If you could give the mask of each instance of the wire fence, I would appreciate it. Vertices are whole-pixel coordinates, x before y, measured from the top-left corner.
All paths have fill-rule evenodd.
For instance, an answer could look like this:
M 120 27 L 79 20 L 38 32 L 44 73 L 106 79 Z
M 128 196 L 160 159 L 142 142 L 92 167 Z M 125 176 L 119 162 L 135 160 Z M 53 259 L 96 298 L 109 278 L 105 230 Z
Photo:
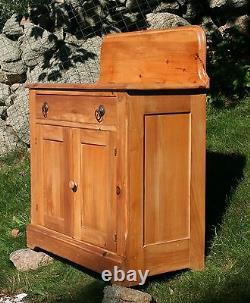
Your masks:
M 16 1 L 0 0 L 1 33 L 0 40 L 0 157 L 20 147 L 29 147 L 28 104 L 28 91 L 25 87 L 25 82 L 55 82 L 78 83 L 94 83 L 99 77 L 100 51 L 103 36 L 109 33 L 123 32 L 152 29 L 158 29 L 195 24 L 201 25 L 206 31 L 209 49 L 208 56 L 211 74 L 215 77 L 214 83 L 223 83 L 225 92 L 231 92 L 234 85 L 241 92 L 245 92 L 243 76 L 247 73 L 241 69 L 232 71 L 240 66 L 239 61 L 241 57 L 241 52 L 246 52 L 246 43 L 239 41 L 235 42 L 228 34 L 235 24 L 248 33 L 249 20 L 247 16 L 249 9 L 247 1 L 224 1 L 206 0 L 202 1 L 190 0 L 144 0 L 60 0 L 30 1 L 26 0 Z M 224 65 L 225 53 L 229 49 L 227 59 L 232 61 Z M 226 70 L 220 74 L 220 63 Z M 7 9 L 12 2 L 11 10 L 12 16 Z M 5 15 L 7 11 L 11 16 L 7 19 Z M 241 43 L 241 47 L 237 48 L 237 43 Z M 25 5 L 21 5 L 22 1 Z
M 3 25 L 0 37 L 0 51 L 2 55 L 0 59 L 0 156 L 23 146 L 29 146 L 28 103 L 28 91 L 25 87 L 25 82 L 55 82 L 78 83 L 93 83 L 99 78 L 100 50 L 103 35 L 110 33 L 122 32 L 145 29 L 149 27 L 146 15 L 154 10 L 162 2 L 149 0 L 145 1 L 110 1 L 102 0 L 86 1 L 82 0 L 70 1 L 56 0 L 58 1 L 45 1 L 45 4 L 31 5 L 27 8 L 26 14 L 13 14 Z

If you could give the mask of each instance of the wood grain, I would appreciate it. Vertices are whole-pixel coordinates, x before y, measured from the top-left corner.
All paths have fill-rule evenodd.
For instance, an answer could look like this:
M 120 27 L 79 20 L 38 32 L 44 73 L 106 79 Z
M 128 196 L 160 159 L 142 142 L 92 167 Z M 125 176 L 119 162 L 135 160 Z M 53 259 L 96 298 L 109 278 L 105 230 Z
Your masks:
M 205 44 L 206 44 L 204 32 L 200 27 L 191 26 L 180 29 L 172 29 L 157 31 L 145 31 L 122 34 L 111 35 L 107 35 L 104 39 L 102 47 L 100 83 L 137 83 L 141 84 L 148 83 L 154 84 L 165 83 L 172 84 L 173 87 L 180 85 L 187 88 L 191 83 L 197 87 L 207 87 L 209 82 L 208 78 L 205 71 Z M 126 72 L 129 71 L 129 78 Z
M 80 222 L 81 226 L 81 240 L 87 242 L 103 247 L 111 251 L 116 251 L 116 241 L 115 237 L 116 233 L 116 203 L 115 194 L 116 190 L 115 179 L 116 173 L 113 134 L 109 132 L 86 130 L 80 130 L 80 141 L 74 144 L 80 144 L 80 153 L 75 161 L 78 161 L 79 173 L 79 179 L 75 182 L 79 183 L 78 196 L 80 200 L 78 203 L 78 213 L 81 218 Z
M 206 134 L 206 95 L 198 95 L 192 97 L 191 105 L 192 107 L 192 129 L 191 142 L 192 148 L 191 183 L 191 198 L 190 229 L 190 264 L 192 268 L 199 270 L 204 269 L 205 245 L 205 180 Z
M 165 242 L 189 237 L 190 189 L 191 141 L 190 143 L 191 127 L 191 114 L 174 114 L 152 115 L 145 116 L 145 189 L 144 212 L 144 245 L 161 242 Z
M 71 95 L 51 95 L 39 94 L 36 98 L 36 110 L 35 115 L 37 119 L 47 120 L 45 119 L 64 121 L 76 122 L 85 123 L 96 123 L 95 111 L 102 105 L 105 107 L 105 114 L 103 120 L 99 125 L 112 125 L 116 124 L 117 113 L 116 104 L 116 98 L 107 98 L 101 97 L 97 98 L 94 96 L 76 96 L 72 99 Z M 42 108 L 44 103 L 47 103 L 49 108 L 48 110 L 47 119 L 43 115 Z

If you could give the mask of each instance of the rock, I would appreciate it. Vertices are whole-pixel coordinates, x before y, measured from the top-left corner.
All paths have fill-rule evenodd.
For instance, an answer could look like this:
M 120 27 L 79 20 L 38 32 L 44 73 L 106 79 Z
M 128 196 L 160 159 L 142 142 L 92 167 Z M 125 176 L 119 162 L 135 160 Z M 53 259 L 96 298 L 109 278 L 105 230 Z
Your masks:
M 82 48 L 88 52 L 89 56 L 89 58 L 84 62 L 84 66 L 83 64 L 81 64 L 80 73 L 80 82 L 83 83 L 93 83 L 97 81 L 99 77 L 100 67 L 100 58 L 102 39 L 102 38 L 98 36 L 96 37 L 90 38 L 82 42 Z
M 41 64 L 39 64 L 33 68 L 28 68 L 27 75 L 27 82 L 29 83 L 46 82 L 50 82 L 47 79 L 47 68 L 43 68 L 43 65 Z M 42 74 L 42 79 L 41 77 Z
M 153 11 L 153 13 L 167 12 L 172 13 L 178 13 L 180 9 L 180 3 L 179 5 L 178 1 L 169 1 L 167 2 L 161 2 Z
M 228 5 L 231 7 L 235 8 L 239 8 L 244 6 L 248 6 L 247 5 L 249 1 L 250 0 L 230 0 L 229 2 L 228 0 Z
M 23 293 L 20 294 L 15 296 L 4 296 L 0 295 L 1 296 L 0 301 L 2 303 L 23 303 L 27 300 L 24 299 L 27 297 L 27 294 Z
M 1 65 L 0 68 L 0 83 L 8 83 L 8 79 L 5 73 L 1 68 Z
M 5 36 L 6 35 L 0 34 L 0 55 L 1 53 L 0 60 L 0 64 L 1 66 L 3 62 L 13 62 L 17 61 L 21 59 L 21 52 L 20 50 L 17 42 L 10 39 Z
M 241 32 L 243 34 L 249 35 L 250 33 L 250 16 L 248 15 L 244 15 L 242 16 L 241 16 L 237 18 L 236 17 L 235 23 L 234 23 L 239 32 Z
M 12 229 L 11 231 L 11 235 L 13 238 L 17 238 L 19 236 L 20 232 L 20 230 L 18 229 Z
M 9 107 L 7 111 L 7 116 L 6 125 L 11 126 L 20 140 L 28 145 L 30 141 L 29 130 L 29 108 L 28 95 L 29 91 L 23 85 L 22 87 L 18 89 L 15 93 L 15 95 L 14 104 L 10 106 Z
M 16 99 L 16 95 L 14 94 L 10 95 L 5 101 L 5 104 L 7 108 L 12 105 L 14 104 L 14 100 Z
M 227 0 L 212 0 L 208 3 L 210 3 L 210 8 L 221 8 L 226 6 L 227 4 Z
M 152 302 L 152 298 L 149 294 L 133 289 L 123 287 L 114 285 L 110 286 L 106 286 L 104 289 L 104 297 L 102 303 L 134 303 L 132 302 L 141 303 L 148 303 Z
M 19 40 L 20 46 L 22 50 L 22 58 L 25 64 L 29 67 L 33 67 L 40 63 L 44 63 L 47 59 L 50 54 L 56 49 L 56 45 L 57 37 L 51 33 L 38 26 L 35 26 L 31 24 L 25 27 L 24 34 Z
M 222 35 L 225 35 L 229 29 L 233 28 L 237 29 L 240 33 L 247 35 L 249 35 L 249 29 L 250 17 L 247 15 L 243 15 L 245 16 L 241 16 L 232 21 L 228 21 L 225 25 L 219 27 L 219 31 L 220 31 Z
M 4 117 L 6 112 L 7 108 L 6 106 L 0 106 L 0 118 Z
M 6 84 L 7 83 L 10 84 L 10 85 L 18 82 L 23 83 L 25 82 L 26 78 L 26 74 L 18 75 L 20 74 L 13 74 L 9 73 L 11 74 L 6 74 L 7 80 Z
M 57 50 L 53 56 L 49 61 L 46 67 L 42 64 L 37 65 L 34 69 L 30 68 L 27 74 L 28 82 L 45 82 L 78 83 L 95 83 L 99 76 L 99 68 L 100 52 L 102 40 L 100 37 L 96 37 L 90 38 L 86 40 L 77 40 L 76 42 L 74 38 L 67 35 L 67 39 L 65 43 Z M 67 62 L 62 62 L 60 57 L 64 58 L 67 57 Z
M 53 260 L 52 258 L 43 252 L 36 252 L 30 249 L 21 249 L 16 251 L 15 251 L 10 254 L 10 261 L 12 261 L 17 270 L 22 271 L 36 270 L 38 268 L 42 266 L 45 266 L 51 263 Z
M 191 1 L 189 0 L 177 0 L 180 5 L 181 7 L 182 5 L 182 7 L 186 5 L 188 1 Z
M 23 86 L 23 84 L 19 83 L 14 83 L 11 87 L 11 91 L 14 92 Z
M 16 60 L 18 61 L 6 62 L 2 62 L 1 67 L 3 71 L 4 71 L 9 83 L 12 84 L 22 80 L 23 79 L 25 79 L 25 74 L 27 70 L 27 68 L 22 60 Z
M 210 3 L 210 7 L 213 8 L 223 8 L 225 7 L 238 8 L 242 7 L 247 6 L 248 2 L 248 0 L 229 0 L 231 1 L 225 0 L 211 0 Z
M 7 20 L 3 28 L 2 32 L 8 37 L 13 38 L 11 39 L 16 39 L 21 36 L 23 35 L 23 28 L 24 27 L 20 26 L 20 18 L 17 14 L 13 14 L 10 19 Z
M 4 121 L 0 119 L 0 155 L 4 155 L 21 147 L 22 145 L 20 141 L 16 135 L 15 134 L 12 128 L 6 125 L 5 121 Z
M 1 104 L 4 105 L 6 100 L 10 95 L 11 93 L 10 87 L 8 85 L 0 83 L 0 106 Z
M 191 1 L 188 1 L 186 7 L 186 11 L 184 15 L 183 14 L 183 18 L 189 21 L 191 21 L 195 20 L 201 15 L 202 7 L 202 6 L 199 1 L 195 2 Z
M 210 42 L 212 42 L 214 35 L 215 35 L 220 38 L 222 38 L 222 36 L 218 28 L 215 24 L 211 18 L 211 17 L 204 16 L 202 19 L 202 21 L 201 25 L 206 34 L 206 36 L 208 44 L 208 46 Z
M 1 52 L 0 61 L 1 69 L 0 74 L 1 82 L 12 84 L 16 82 L 23 81 L 24 81 L 26 77 L 25 74 L 27 69 L 24 63 L 21 59 L 21 51 L 17 42 L 12 40 L 1 34 L 0 37 L 0 54 Z
M 159 1 L 157 0 L 149 0 L 145 1 L 145 3 L 142 2 L 144 1 L 132 0 L 127 0 L 126 3 L 126 8 L 131 11 L 139 11 L 143 10 L 143 6 L 153 7 L 151 6 L 159 4 Z
M 176 15 L 169 13 L 157 13 L 155 14 L 151 13 L 146 15 L 148 24 L 149 24 L 149 29 L 163 29 L 175 27 L 180 26 L 190 25 L 191 24 L 184 19 Z

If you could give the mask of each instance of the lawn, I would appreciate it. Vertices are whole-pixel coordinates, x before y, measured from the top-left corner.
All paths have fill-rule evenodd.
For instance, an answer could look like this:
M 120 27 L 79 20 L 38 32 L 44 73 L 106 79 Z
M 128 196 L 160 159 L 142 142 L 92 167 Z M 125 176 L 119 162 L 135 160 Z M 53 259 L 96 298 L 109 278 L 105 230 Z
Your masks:
M 250 296 L 250 185 L 249 171 L 250 165 L 250 138 L 249 99 L 234 108 L 219 110 L 208 106 L 207 125 L 207 196 L 206 203 L 207 207 L 206 216 L 207 233 L 206 254 L 206 267 L 204 271 L 198 272 L 187 270 L 151 278 L 141 289 L 152 294 L 156 302 L 187 303 L 219 303 L 226 302 L 239 303 L 248 302 Z M 17 272 L 9 260 L 9 254 L 14 250 L 25 247 L 25 226 L 29 220 L 29 164 L 27 152 L 19 152 L 0 160 L 0 293 L 10 294 L 24 292 L 28 293 L 31 302 L 101 302 L 103 288 L 105 284 L 101 281 L 99 276 L 78 267 L 68 262 L 57 259 L 53 264 L 35 271 L 24 273 Z M 10 233 L 13 228 L 19 228 L 22 234 L 17 238 L 11 238 Z

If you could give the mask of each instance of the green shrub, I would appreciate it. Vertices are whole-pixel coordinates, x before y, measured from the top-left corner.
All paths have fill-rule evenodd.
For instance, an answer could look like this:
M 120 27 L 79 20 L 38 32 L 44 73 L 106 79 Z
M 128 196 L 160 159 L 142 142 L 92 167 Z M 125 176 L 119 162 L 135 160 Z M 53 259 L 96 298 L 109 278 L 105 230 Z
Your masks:
M 249 47 L 249 37 L 240 33 L 235 29 L 231 29 L 223 39 L 218 41 L 214 40 L 210 46 L 207 59 L 208 65 L 208 73 L 211 79 L 211 102 L 217 106 L 222 106 L 233 105 L 242 99 L 243 99 L 249 94 L 250 82 Z

